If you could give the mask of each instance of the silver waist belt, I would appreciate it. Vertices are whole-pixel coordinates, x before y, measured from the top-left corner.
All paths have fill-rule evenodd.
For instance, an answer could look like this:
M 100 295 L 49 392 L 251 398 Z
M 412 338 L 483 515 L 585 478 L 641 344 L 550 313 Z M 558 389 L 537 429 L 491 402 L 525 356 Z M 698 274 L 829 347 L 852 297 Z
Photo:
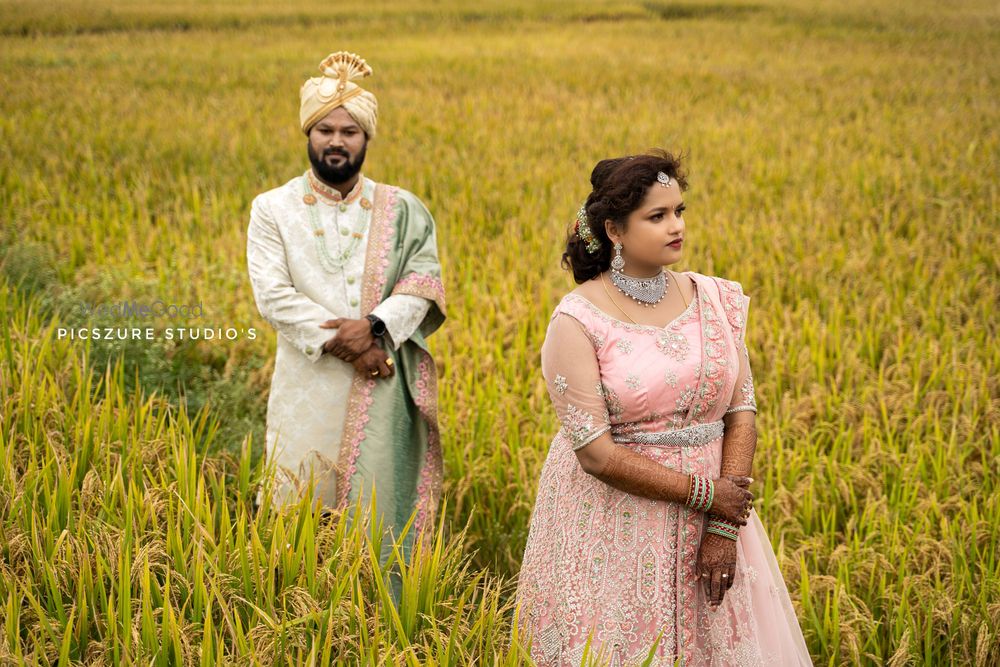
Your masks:
M 724 432 L 724 422 L 720 420 L 715 422 L 693 425 L 672 431 L 650 432 L 640 431 L 613 435 L 613 440 L 617 443 L 629 443 L 684 447 L 704 445 L 723 436 Z

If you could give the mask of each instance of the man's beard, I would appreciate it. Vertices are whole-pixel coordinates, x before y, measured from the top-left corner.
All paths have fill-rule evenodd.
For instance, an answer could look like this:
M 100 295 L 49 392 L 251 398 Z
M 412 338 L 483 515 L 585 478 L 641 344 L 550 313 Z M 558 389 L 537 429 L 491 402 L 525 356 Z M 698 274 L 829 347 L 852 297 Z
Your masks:
M 324 181 L 330 184 L 339 184 L 348 181 L 359 172 L 365 160 L 367 147 L 367 141 L 353 161 L 347 152 L 328 149 L 324 151 L 322 159 L 314 150 L 311 143 L 307 143 L 307 149 L 309 160 L 316 174 Z M 325 158 L 334 154 L 344 155 L 346 159 L 338 165 L 331 165 L 325 162 Z

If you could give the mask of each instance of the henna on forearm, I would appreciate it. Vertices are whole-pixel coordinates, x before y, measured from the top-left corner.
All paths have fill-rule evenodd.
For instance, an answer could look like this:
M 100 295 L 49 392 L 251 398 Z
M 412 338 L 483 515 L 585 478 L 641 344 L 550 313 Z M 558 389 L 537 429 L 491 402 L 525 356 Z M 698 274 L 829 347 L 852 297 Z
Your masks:
M 757 443 L 757 434 L 755 425 L 752 421 L 734 420 L 734 423 L 726 425 L 723 441 L 721 471 L 721 475 L 750 476 Z
M 689 475 L 675 471 L 627 448 L 616 444 L 605 462 L 601 471 L 594 476 L 610 486 L 630 494 L 652 499 L 685 503 L 689 491 L 690 479 Z

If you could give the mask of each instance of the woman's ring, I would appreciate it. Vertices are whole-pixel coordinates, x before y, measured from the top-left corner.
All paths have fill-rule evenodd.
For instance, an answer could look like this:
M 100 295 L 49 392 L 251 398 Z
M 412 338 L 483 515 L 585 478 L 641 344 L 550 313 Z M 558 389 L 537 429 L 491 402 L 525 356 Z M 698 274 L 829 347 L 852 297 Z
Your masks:
M 728 579 L 728 573 L 724 573 L 720 576 L 724 579 Z
M 385 363 L 387 367 L 392 367 L 394 364 L 393 360 L 390 358 L 388 359 L 386 359 Z
M 370 373 L 370 375 L 374 377 L 379 375 L 379 371 L 376 369 L 372 369 Z

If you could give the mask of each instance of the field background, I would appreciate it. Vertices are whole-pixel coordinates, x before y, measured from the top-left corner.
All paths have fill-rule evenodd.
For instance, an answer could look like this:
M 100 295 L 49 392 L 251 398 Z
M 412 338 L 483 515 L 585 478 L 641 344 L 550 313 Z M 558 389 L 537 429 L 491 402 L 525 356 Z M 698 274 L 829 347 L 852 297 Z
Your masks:
M 1000 6 L 991 1 L 525 2 L 304 2 L 0 2 L 0 305 L 0 664 L 257 663 L 522 664 L 521 641 L 509 643 L 512 582 L 521 558 L 538 473 L 556 425 L 537 366 L 548 315 L 572 282 L 558 266 L 561 242 L 597 160 L 659 146 L 688 155 L 687 257 L 675 268 L 738 279 L 752 298 L 748 338 L 759 398 L 758 503 L 817 665 L 1000 665 L 1000 346 L 997 342 L 1000 116 Z M 297 127 L 298 87 L 327 53 L 341 48 L 363 54 L 376 71 L 365 84 L 380 97 L 380 123 L 364 173 L 416 192 L 435 214 L 451 318 L 431 342 L 439 367 L 447 497 L 436 547 L 407 569 L 400 611 L 388 604 L 368 535 L 343 523 L 321 524 L 308 509 L 249 511 L 257 479 L 275 335 L 256 312 L 246 274 L 245 235 L 250 199 L 305 170 L 304 140 Z M 258 329 L 256 342 L 90 344 L 56 340 L 53 326 L 84 323 L 80 305 L 134 299 L 205 303 L 206 318 L 185 324 Z

